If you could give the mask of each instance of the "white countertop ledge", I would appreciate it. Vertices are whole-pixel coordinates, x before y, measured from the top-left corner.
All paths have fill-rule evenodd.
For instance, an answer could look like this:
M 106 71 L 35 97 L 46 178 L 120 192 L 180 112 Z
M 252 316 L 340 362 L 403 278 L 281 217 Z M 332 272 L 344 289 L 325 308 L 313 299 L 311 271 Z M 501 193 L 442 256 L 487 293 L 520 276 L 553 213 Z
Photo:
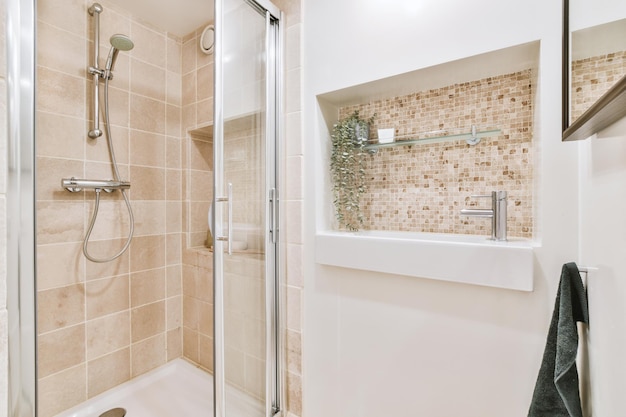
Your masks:
M 316 262 L 320 264 L 371 271 L 501 288 L 525 291 L 533 291 L 533 248 L 539 245 L 530 240 L 514 238 L 504 242 L 490 241 L 485 236 L 376 231 L 347 232 L 328 231 L 316 233 Z

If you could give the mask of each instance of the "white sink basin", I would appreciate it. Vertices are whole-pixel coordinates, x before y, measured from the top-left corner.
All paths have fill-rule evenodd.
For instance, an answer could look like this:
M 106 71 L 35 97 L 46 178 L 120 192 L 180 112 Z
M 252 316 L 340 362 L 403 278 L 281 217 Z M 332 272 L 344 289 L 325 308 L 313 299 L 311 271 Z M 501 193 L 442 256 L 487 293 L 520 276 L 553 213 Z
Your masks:
M 533 291 L 533 241 L 514 238 L 506 242 L 494 242 L 482 236 L 399 232 L 371 231 L 353 233 L 328 231 L 316 234 L 316 263 L 342 267 L 440 280 L 526 291 Z

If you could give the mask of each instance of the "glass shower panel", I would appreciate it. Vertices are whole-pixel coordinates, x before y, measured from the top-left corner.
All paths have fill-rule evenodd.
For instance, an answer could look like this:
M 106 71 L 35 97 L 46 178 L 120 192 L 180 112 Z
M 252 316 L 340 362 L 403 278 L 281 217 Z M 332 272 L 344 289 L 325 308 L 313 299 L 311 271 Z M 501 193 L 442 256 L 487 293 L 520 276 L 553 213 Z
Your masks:
M 221 222 L 222 235 L 229 235 L 229 242 L 223 242 L 224 254 L 215 258 L 222 258 L 223 305 L 221 311 L 223 319 L 223 359 L 225 390 L 223 412 L 227 417 L 261 417 L 267 415 L 266 385 L 267 375 L 266 349 L 267 333 L 266 304 L 267 240 L 267 198 L 269 191 L 267 157 L 266 61 L 267 57 L 266 14 L 253 3 L 242 0 L 223 0 L 223 36 L 222 43 L 223 97 L 222 101 L 223 131 L 221 185 L 216 181 L 216 189 L 222 191 L 228 206 L 222 203 L 222 210 L 216 210 L 216 222 Z

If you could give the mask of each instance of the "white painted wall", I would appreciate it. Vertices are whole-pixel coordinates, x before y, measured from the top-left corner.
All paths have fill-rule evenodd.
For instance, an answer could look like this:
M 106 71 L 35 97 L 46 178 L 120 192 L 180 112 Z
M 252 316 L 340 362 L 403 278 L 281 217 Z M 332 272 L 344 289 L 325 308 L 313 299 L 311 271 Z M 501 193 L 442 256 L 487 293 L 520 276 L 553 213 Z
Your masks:
M 626 162 L 626 118 L 622 120 L 580 144 L 580 222 L 580 264 L 593 268 L 587 278 L 590 321 L 587 342 L 589 353 L 589 370 L 591 385 L 587 395 L 590 399 L 593 416 L 623 416 L 624 377 L 626 373 L 626 362 L 623 358 L 626 346 L 626 275 L 621 269 L 626 256 Z M 626 17 L 626 3 L 618 0 L 595 0 L 593 7 L 584 7 L 585 2 L 577 0 L 572 5 L 572 20 L 576 27 L 587 27 Z
M 306 174 L 305 246 L 312 249 L 316 230 L 323 229 L 328 207 L 323 203 L 325 143 L 319 137 L 326 134 L 319 127 L 321 118 L 315 97 L 320 94 L 438 64 L 531 41 L 541 41 L 535 140 L 537 147 L 537 229 L 541 247 L 535 251 L 535 292 L 525 293 L 315 265 L 313 250 L 305 251 L 304 344 L 304 416 L 436 416 L 445 417 L 526 416 L 544 346 L 562 263 L 578 260 L 578 175 L 577 144 L 561 143 L 561 2 L 480 0 L 470 2 L 457 0 L 305 0 L 303 92 Z

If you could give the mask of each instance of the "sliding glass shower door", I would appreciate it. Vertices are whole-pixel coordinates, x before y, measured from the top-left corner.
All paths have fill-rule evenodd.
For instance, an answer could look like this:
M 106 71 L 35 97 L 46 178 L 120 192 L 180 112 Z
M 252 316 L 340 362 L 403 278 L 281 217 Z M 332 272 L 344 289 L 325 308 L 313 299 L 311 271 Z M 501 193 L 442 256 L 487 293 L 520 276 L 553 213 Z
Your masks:
M 246 0 L 216 0 L 215 110 L 214 131 L 214 321 L 215 417 L 259 417 L 276 415 L 280 409 L 278 306 L 278 280 L 276 266 L 278 231 L 278 201 L 276 171 L 278 99 L 279 11 L 270 3 L 262 3 Z

